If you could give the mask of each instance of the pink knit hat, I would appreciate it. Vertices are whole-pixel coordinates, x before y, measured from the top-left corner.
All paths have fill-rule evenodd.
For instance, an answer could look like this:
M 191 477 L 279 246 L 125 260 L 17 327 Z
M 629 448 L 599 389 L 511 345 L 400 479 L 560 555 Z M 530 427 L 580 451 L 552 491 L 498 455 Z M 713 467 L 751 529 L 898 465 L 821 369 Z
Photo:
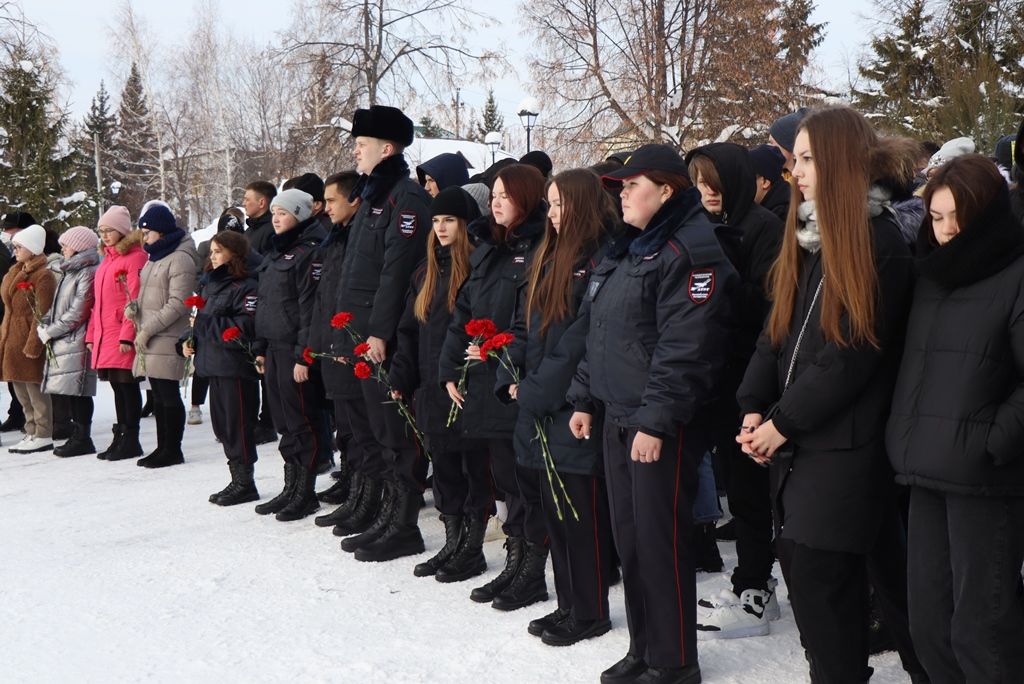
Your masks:
M 106 227 L 115 230 L 122 235 L 126 235 L 132 231 L 132 225 L 129 212 L 126 207 L 118 205 L 114 205 L 107 210 L 100 219 L 98 223 L 98 228 Z
M 75 226 L 64 232 L 58 239 L 58 243 L 63 247 L 69 247 L 76 253 L 82 252 L 91 249 L 96 249 L 98 245 L 98 236 L 94 231 L 84 226 Z

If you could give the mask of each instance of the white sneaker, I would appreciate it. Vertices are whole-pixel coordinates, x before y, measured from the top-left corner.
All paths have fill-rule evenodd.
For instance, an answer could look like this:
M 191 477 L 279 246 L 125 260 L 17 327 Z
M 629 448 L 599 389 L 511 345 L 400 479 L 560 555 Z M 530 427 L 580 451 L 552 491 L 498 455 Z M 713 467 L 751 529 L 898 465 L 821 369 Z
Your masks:
M 739 638 L 768 635 L 770 630 L 769 605 L 774 596 L 774 592 L 748 589 L 734 602 L 729 604 L 723 603 L 725 591 L 717 597 L 718 606 L 705 616 L 699 618 L 696 627 L 698 640 Z M 735 594 L 727 590 L 729 594 L 735 598 Z
M 187 419 L 187 424 L 192 425 L 197 425 L 202 424 L 203 420 L 201 407 L 197 406 L 193 406 L 189 411 Z
M 49 451 L 53 449 L 53 443 L 50 438 L 34 437 L 28 437 L 10 450 L 16 453 L 21 453 L 25 454 Z
M 7 448 L 10 453 L 24 453 L 20 450 L 33 438 L 26 434 L 25 433 L 19 441 Z

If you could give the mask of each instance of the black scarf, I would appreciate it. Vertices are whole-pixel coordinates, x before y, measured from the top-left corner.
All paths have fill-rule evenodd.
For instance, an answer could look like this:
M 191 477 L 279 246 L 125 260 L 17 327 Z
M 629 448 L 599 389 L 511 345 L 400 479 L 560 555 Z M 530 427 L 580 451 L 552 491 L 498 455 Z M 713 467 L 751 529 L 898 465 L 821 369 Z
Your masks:
M 152 244 L 144 244 L 143 248 L 148 253 L 150 262 L 156 262 L 168 256 L 174 252 L 186 236 L 185 231 L 177 227 L 176 229 L 165 234 Z
M 628 253 L 637 256 L 649 256 L 659 252 L 671 236 L 700 203 L 700 193 L 692 187 L 676 192 L 658 211 L 652 218 L 646 229 L 641 231 L 635 227 L 627 225 L 626 231 L 611 244 L 607 251 L 607 256 L 617 259 Z
M 514 250 L 519 243 L 530 242 L 545 232 L 547 208 L 546 203 L 541 202 L 525 219 L 522 223 L 506 233 L 505 244 Z M 493 216 L 489 215 L 476 219 L 470 223 L 467 229 L 472 242 L 476 245 L 484 244 L 496 244 L 494 237 L 494 221 Z
M 930 221 L 925 219 L 918 234 L 916 267 L 920 275 L 948 290 L 966 286 L 992 276 L 1005 268 L 1024 253 L 1024 232 L 1011 212 L 1008 192 L 1005 186 L 979 217 L 965 227 L 945 245 L 936 245 Z
M 400 180 L 409 178 L 409 168 L 402 154 L 397 154 L 388 157 L 379 162 L 369 175 L 361 175 L 349 196 L 349 202 L 353 202 L 358 198 L 372 205 L 377 204 L 386 197 Z
M 313 216 L 299 223 L 293 228 L 283 233 L 274 233 L 271 237 L 271 244 L 278 254 L 286 252 L 300 239 L 309 227 L 318 221 L 318 216 Z

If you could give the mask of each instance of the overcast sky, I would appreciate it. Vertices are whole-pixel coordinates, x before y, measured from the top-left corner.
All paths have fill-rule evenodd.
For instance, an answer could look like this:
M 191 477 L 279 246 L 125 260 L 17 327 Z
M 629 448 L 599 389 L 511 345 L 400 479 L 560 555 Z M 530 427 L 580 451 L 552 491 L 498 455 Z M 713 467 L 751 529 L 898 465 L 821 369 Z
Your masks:
M 116 12 L 120 0 L 22 0 L 27 16 L 52 38 L 60 53 L 60 60 L 72 85 L 67 95 L 72 113 L 77 117 L 85 112 L 102 79 L 108 83 L 119 82 L 124 76 L 112 74 L 109 50 L 109 16 Z M 829 82 L 845 84 L 847 64 L 857 56 L 870 25 L 863 17 L 871 10 L 870 0 L 818 0 L 814 21 L 828 23 L 825 41 L 817 53 L 817 61 Z M 240 38 L 249 37 L 262 44 L 272 39 L 275 31 L 285 27 L 290 20 L 290 0 L 216 0 L 222 20 L 230 24 L 232 34 Z M 529 40 L 508 29 L 491 28 L 492 36 L 479 37 L 488 44 L 503 40 L 519 72 L 518 77 L 512 76 L 495 83 L 496 98 L 508 124 L 514 121 L 518 103 L 531 92 L 521 79 L 529 78 L 525 64 L 530 47 Z M 192 13 L 192 1 L 160 2 L 146 0 L 135 2 L 135 9 L 151 29 L 157 30 L 161 45 L 178 49 L 189 49 L 185 42 Z M 515 3 L 480 2 L 481 10 L 494 15 L 507 26 L 517 27 Z M 467 84 L 462 90 L 462 99 L 479 111 L 486 96 L 486 84 Z

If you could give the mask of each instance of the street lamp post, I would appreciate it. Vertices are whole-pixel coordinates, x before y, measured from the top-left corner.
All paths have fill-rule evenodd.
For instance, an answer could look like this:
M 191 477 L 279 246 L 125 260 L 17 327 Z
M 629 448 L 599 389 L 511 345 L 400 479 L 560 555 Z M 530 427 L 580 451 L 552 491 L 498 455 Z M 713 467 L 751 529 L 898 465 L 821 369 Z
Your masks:
M 518 114 L 526 131 L 527 141 L 527 153 L 531 152 L 531 132 L 535 125 L 536 120 L 539 114 L 540 108 L 539 102 L 534 97 L 526 97 L 520 104 L 520 110 Z
M 492 166 L 496 161 L 496 150 L 500 147 L 502 140 L 502 135 L 500 132 L 492 131 L 486 134 L 484 138 L 484 142 L 490 149 L 492 157 Z

